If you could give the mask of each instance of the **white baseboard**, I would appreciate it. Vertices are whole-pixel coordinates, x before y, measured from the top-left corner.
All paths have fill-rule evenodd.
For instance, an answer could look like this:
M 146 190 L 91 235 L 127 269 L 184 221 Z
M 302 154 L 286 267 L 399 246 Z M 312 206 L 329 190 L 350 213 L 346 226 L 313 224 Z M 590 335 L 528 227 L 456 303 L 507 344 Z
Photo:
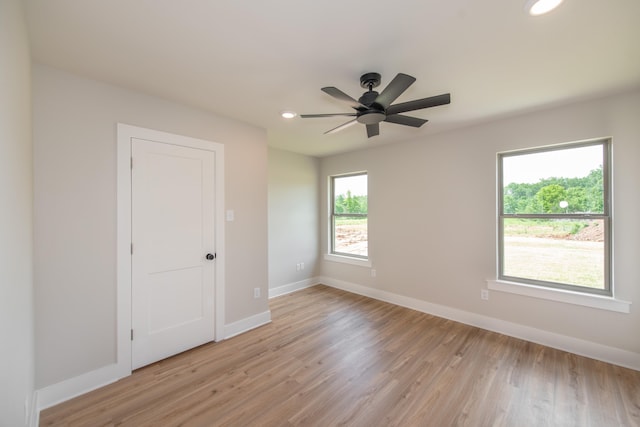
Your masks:
M 257 314 L 241 320 L 225 325 L 225 333 L 224 337 L 227 339 L 263 325 L 267 324 L 271 322 L 271 314 L 269 310 L 265 311 L 265 312 Z
M 282 295 L 302 289 L 321 284 L 419 311 L 495 332 L 613 364 L 640 371 L 640 354 L 542 330 L 432 303 L 348 282 L 326 277 L 316 277 L 269 290 L 269 298 Z M 122 365 L 112 364 L 40 389 L 35 392 L 29 412 L 29 426 L 38 427 L 40 411 L 116 381 L 130 374 Z M 271 314 L 269 310 L 224 326 L 225 339 L 229 338 L 271 322 Z
M 269 289 L 269 299 L 280 296 L 303 289 L 311 287 L 321 283 L 318 277 L 315 277 L 292 283 Z
M 36 406 L 38 412 L 78 396 L 109 384 L 123 378 L 121 367 L 116 364 L 112 364 L 92 371 L 37 390 Z
M 39 410 L 38 395 L 38 391 L 33 391 L 28 407 L 26 425 L 29 427 L 39 427 Z
M 29 423 L 30 426 L 37 426 L 39 422 L 39 415 L 40 411 L 48 408 L 114 382 L 129 375 L 130 371 L 123 370 L 123 366 L 116 364 L 112 364 L 40 389 L 35 392 L 32 405 Z M 225 339 L 239 334 L 271 322 L 271 315 L 269 310 L 225 326 Z
M 326 277 L 318 277 L 319 283 L 332 287 L 433 315 L 528 341 L 620 366 L 640 371 L 640 354 L 588 341 L 530 327 L 486 316 L 428 302 L 348 282 Z

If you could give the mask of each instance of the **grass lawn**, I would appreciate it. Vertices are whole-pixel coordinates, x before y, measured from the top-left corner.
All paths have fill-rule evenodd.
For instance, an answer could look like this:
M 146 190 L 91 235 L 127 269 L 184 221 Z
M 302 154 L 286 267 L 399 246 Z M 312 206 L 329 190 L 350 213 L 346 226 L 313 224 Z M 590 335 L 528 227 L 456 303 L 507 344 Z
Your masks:
M 592 288 L 604 289 L 604 243 L 601 232 L 602 223 L 597 221 L 585 221 L 571 220 L 557 221 L 522 219 L 509 219 L 505 221 L 504 254 L 504 272 L 506 276 L 527 278 L 536 280 L 592 287 Z M 368 249 L 367 220 L 362 218 L 338 218 L 336 222 L 336 251 L 366 256 Z
M 557 220 L 522 219 L 514 218 L 505 220 L 504 233 L 504 275 L 509 276 L 604 289 L 604 243 L 603 224 L 601 220 L 579 220 L 575 219 Z
M 511 236 L 505 236 L 504 243 L 505 252 L 504 257 L 504 274 L 508 276 L 529 278 L 537 280 L 585 286 L 600 289 L 604 289 L 604 242 L 596 242 L 546 238 Z

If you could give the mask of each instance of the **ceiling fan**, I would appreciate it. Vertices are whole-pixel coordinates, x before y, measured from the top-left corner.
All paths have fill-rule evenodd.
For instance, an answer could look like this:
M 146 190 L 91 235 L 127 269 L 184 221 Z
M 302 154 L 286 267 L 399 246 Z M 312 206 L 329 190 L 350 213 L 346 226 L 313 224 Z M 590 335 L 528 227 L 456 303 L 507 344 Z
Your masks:
M 360 78 L 361 87 L 369 89 L 357 101 L 336 87 L 323 87 L 322 91 L 353 108 L 356 112 L 350 113 L 320 114 L 302 114 L 301 118 L 314 118 L 344 116 L 355 117 L 354 119 L 328 131 L 324 134 L 334 133 L 346 128 L 358 122 L 366 125 L 368 138 L 379 135 L 379 123 L 383 121 L 418 128 L 429 120 L 399 114 L 401 113 L 448 104 L 450 103 L 450 93 L 391 105 L 416 79 L 406 74 L 399 73 L 380 94 L 372 89 L 380 85 L 381 76 L 377 73 L 365 73 Z

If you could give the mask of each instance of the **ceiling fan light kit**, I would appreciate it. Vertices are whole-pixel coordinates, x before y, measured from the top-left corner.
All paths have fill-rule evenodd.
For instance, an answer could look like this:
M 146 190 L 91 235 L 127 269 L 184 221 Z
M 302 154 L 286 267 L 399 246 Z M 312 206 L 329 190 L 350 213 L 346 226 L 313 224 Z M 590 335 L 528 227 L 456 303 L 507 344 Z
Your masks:
M 336 99 L 350 106 L 356 111 L 351 113 L 317 114 L 301 114 L 300 118 L 316 118 L 341 116 L 354 117 L 352 120 L 328 131 L 324 134 L 333 133 L 357 123 L 365 124 L 368 138 L 379 135 L 379 123 L 383 121 L 417 128 L 423 125 L 428 120 L 399 114 L 411 111 L 443 105 L 450 103 L 450 93 L 411 101 L 393 105 L 391 104 L 417 79 L 406 74 L 400 73 L 393 79 L 381 93 L 372 90 L 380 85 L 381 77 L 379 73 L 372 72 L 364 74 L 360 77 L 360 85 L 368 90 L 357 100 L 353 98 L 335 87 L 325 87 L 321 90 Z
M 286 119 L 291 119 L 297 116 L 297 113 L 296 113 L 292 111 L 283 111 L 282 113 L 281 111 L 281 116 Z
M 525 11 L 533 16 L 537 16 L 545 14 L 549 12 L 558 7 L 563 0 L 526 0 L 525 5 Z

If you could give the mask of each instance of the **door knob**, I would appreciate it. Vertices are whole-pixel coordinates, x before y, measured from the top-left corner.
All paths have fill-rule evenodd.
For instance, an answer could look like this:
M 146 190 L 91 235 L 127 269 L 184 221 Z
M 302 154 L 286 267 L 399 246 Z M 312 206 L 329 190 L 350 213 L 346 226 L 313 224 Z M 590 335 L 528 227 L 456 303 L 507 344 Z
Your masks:
M 208 260 L 212 260 L 215 259 L 215 255 L 214 254 L 208 253 L 206 256 L 207 261 Z

